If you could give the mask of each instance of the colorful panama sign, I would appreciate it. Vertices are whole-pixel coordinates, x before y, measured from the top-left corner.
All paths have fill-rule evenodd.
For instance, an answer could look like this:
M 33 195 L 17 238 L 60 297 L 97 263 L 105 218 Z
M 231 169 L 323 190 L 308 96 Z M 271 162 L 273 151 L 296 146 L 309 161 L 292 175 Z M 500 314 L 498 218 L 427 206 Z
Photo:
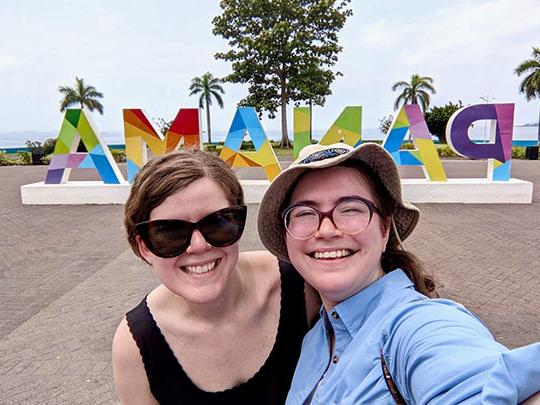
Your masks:
M 448 144 L 457 153 L 470 159 L 489 159 L 487 180 L 506 181 L 510 179 L 511 155 L 513 128 L 514 104 L 481 104 L 461 108 L 452 115 L 445 130 Z M 125 182 L 107 146 L 86 111 L 81 109 L 68 109 L 65 114 L 44 184 L 62 184 L 68 182 L 71 168 L 91 168 L 97 170 L 104 184 L 120 184 Z M 136 174 L 146 162 L 148 147 L 155 156 L 183 147 L 201 148 L 199 109 L 180 109 L 164 137 L 146 117 L 142 109 L 124 109 L 123 113 L 128 177 L 128 182 L 132 182 Z M 398 165 L 421 166 L 428 181 L 447 182 L 447 177 L 421 111 L 418 105 L 404 105 L 397 114 L 383 143 Z M 271 182 L 281 171 L 281 167 L 253 107 L 238 107 L 219 156 L 232 167 L 261 167 Z M 362 106 L 350 106 L 345 108 L 319 142 L 323 144 L 342 142 L 355 146 L 361 143 Z M 294 153 L 297 157 L 300 149 L 310 143 L 310 112 L 308 107 L 296 107 L 294 111 Z M 468 137 L 468 128 L 477 120 L 491 120 L 494 125 L 489 144 L 477 144 Z M 241 151 L 241 145 L 246 135 L 250 136 L 255 148 L 254 152 Z M 401 146 L 408 133 L 416 149 L 402 151 Z M 82 141 L 88 152 L 77 152 L 78 145 Z

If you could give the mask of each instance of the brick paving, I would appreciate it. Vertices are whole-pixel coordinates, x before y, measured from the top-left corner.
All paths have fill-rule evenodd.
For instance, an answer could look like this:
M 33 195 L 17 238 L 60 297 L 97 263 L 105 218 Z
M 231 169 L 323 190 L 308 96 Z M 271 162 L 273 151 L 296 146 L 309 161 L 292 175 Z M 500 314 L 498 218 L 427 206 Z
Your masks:
M 108 404 L 117 402 L 111 377 L 110 346 L 115 327 L 125 312 L 136 304 L 156 284 L 150 268 L 135 258 L 124 239 L 122 224 L 122 206 L 105 205 L 71 206 L 21 206 L 19 185 L 43 180 L 46 167 L 0 167 L 0 404 Z M 514 161 L 512 171 L 514 177 L 535 182 L 533 205 L 505 205 L 421 204 L 422 216 L 418 229 L 405 245 L 420 256 L 443 284 L 442 295 L 461 302 L 478 314 L 502 343 L 514 347 L 540 340 L 540 261 L 536 242 L 540 235 L 540 161 Z M 445 161 L 448 177 L 485 177 L 486 162 Z M 256 233 L 255 221 L 258 205 L 249 205 L 249 219 L 241 247 L 244 251 L 262 248 Z M 264 178 L 261 170 L 243 169 L 238 171 L 241 178 Z M 420 177 L 420 170 L 405 167 L 403 177 Z M 74 172 L 74 179 L 93 179 L 94 173 Z

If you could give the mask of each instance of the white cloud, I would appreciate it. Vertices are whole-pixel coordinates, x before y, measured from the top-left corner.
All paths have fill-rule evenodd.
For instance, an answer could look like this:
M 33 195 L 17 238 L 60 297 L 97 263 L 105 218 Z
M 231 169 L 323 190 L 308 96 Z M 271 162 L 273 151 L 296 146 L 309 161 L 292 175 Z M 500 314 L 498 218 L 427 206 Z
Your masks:
M 6 70 L 18 67 L 22 65 L 23 61 L 22 60 L 10 55 L 6 55 L 4 56 L 0 56 L 0 70 Z
M 518 36 L 525 38 L 529 37 L 531 42 L 537 41 L 540 30 L 540 2 L 533 0 L 496 0 L 494 1 L 453 3 L 432 15 L 420 15 L 414 20 L 405 20 L 397 17 L 393 20 L 383 19 L 374 22 L 363 29 L 363 42 L 367 47 L 400 49 L 401 62 L 413 68 L 437 58 L 456 61 L 456 59 L 478 58 L 501 53 L 501 47 L 516 46 L 515 42 L 508 41 Z

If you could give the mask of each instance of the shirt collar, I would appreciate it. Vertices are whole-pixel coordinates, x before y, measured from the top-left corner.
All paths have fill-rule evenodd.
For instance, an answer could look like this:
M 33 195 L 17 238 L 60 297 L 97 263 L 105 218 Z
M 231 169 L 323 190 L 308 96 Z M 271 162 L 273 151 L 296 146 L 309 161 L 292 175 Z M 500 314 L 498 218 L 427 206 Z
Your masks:
M 401 290 L 414 287 L 413 283 L 401 269 L 396 269 L 385 275 L 354 295 L 348 298 L 327 311 L 322 306 L 321 311 L 321 317 L 330 316 L 332 312 L 336 311 L 340 318 L 351 335 L 355 335 L 362 326 L 371 313 L 387 298 L 397 293 Z

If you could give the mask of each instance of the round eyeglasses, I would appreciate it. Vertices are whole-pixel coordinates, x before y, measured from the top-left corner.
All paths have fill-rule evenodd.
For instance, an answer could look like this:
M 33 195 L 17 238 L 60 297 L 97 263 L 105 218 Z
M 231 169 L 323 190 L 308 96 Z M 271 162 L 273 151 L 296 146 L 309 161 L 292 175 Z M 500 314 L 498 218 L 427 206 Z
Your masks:
M 303 204 L 296 204 L 287 208 L 282 214 L 286 231 L 292 236 L 297 239 L 307 239 L 313 236 L 319 229 L 324 218 L 328 217 L 336 229 L 347 234 L 355 234 L 361 232 L 367 228 L 371 220 L 374 212 L 383 217 L 382 213 L 371 200 L 360 197 L 348 197 L 343 199 L 338 203 L 329 211 L 323 212 L 311 206 Z

